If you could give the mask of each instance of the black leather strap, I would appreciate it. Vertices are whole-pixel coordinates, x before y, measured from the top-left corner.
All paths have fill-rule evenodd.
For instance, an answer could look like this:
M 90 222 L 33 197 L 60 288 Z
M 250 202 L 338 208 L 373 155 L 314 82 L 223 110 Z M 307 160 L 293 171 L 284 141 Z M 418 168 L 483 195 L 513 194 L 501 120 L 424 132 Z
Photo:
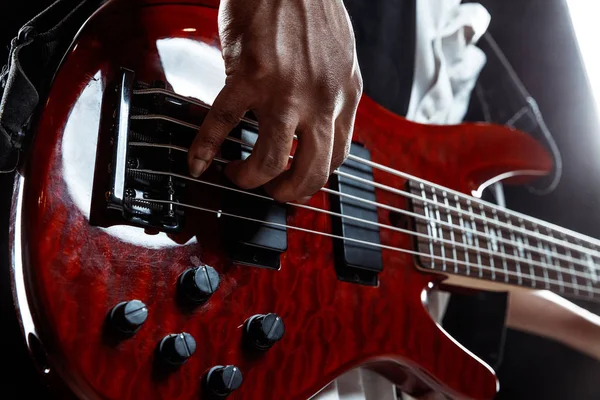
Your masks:
M 58 65 L 71 43 L 75 35 L 85 21 L 99 6 L 104 0 L 58 0 L 32 19 L 20 29 L 17 36 L 11 41 L 8 63 L 4 66 L 0 75 L 0 172 L 11 172 L 17 167 L 20 153 L 27 147 L 30 137 L 29 128 L 37 110 L 40 99 L 44 99 Z
M 535 100 L 529 93 L 513 69 L 508 60 L 489 32 L 483 35 L 478 45 L 486 54 L 487 62 L 480 75 L 473 94 L 474 100 L 478 102 L 484 117 L 486 121 L 510 126 L 527 133 L 545 145 L 554 158 L 553 173 L 546 177 L 537 179 L 535 185 L 528 186 L 532 193 L 543 195 L 550 193 L 558 186 L 562 173 L 562 158 L 551 132 L 549 130 Z

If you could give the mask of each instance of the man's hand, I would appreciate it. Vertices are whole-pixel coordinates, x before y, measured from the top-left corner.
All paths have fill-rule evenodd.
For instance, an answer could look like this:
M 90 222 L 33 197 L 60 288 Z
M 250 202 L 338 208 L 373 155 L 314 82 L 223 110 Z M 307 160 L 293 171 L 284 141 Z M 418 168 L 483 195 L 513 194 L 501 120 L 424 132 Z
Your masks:
M 226 137 L 248 110 L 252 110 L 259 121 L 259 136 L 252 153 L 246 160 L 229 163 L 225 171 L 230 180 L 242 188 L 251 189 L 264 185 L 269 194 L 279 201 L 306 201 L 325 184 L 330 174 L 342 164 L 348 154 L 357 106 L 362 92 L 362 81 L 356 56 L 354 36 L 348 15 L 341 0 L 221 0 L 219 12 L 219 31 L 227 78 L 225 86 L 215 100 L 190 149 L 188 159 L 191 174 L 197 178 L 212 161 Z M 294 134 L 298 135 L 298 145 L 291 166 L 287 169 Z

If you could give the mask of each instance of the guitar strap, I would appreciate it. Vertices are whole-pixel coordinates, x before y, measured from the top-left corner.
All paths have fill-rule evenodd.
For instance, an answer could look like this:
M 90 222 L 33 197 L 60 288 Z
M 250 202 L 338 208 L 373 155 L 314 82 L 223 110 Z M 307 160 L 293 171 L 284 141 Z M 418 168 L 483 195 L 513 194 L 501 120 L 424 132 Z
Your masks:
M 38 104 L 45 99 L 54 74 L 77 32 L 90 15 L 99 7 L 104 0 L 58 0 L 25 24 L 11 42 L 8 62 L 2 69 L 0 77 L 0 173 L 14 171 L 17 167 L 20 155 L 29 143 L 31 122 L 35 119 Z
M 547 177 L 539 178 L 534 185 L 528 185 L 529 190 L 535 194 L 544 195 L 553 191 L 559 183 L 562 173 L 562 160 L 560 152 L 535 100 L 527 90 L 503 52 L 490 33 L 486 32 L 477 45 L 486 53 L 487 62 L 480 75 L 473 94 L 473 100 L 479 104 L 483 118 L 487 122 L 510 126 L 527 133 L 545 145 L 553 157 L 553 172 Z M 476 118 L 479 122 L 482 118 Z

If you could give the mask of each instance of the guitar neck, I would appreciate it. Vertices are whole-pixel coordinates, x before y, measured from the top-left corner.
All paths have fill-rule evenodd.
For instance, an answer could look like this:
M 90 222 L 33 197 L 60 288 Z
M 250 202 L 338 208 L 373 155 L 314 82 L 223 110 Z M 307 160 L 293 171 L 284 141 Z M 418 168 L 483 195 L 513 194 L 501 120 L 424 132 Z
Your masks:
M 416 241 L 419 254 L 418 258 L 421 268 L 434 271 L 534 289 L 549 290 L 565 297 L 600 301 L 599 269 L 600 265 L 600 241 L 521 214 L 500 208 L 492 204 L 445 189 L 436 185 L 410 180 L 408 184 L 414 216 L 414 229 L 417 233 Z

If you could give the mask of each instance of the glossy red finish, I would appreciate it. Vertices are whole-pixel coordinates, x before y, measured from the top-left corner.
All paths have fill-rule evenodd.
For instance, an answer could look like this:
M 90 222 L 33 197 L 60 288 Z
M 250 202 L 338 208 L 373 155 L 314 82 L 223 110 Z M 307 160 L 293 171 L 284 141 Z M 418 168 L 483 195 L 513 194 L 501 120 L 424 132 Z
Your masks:
M 22 197 L 21 238 L 25 283 L 34 321 L 54 373 L 79 397 L 93 399 L 206 399 L 200 388 L 201 377 L 212 365 L 235 364 L 243 370 L 244 384 L 230 399 L 307 399 L 344 371 L 368 363 L 410 389 L 425 387 L 457 398 L 492 399 L 497 387 L 493 372 L 452 341 L 431 319 L 422 301 L 430 283 L 437 283 L 444 278 L 418 272 L 411 256 L 384 250 L 384 267 L 378 288 L 339 282 L 333 268 L 332 239 L 289 230 L 288 248 L 279 271 L 230 264 L 218 241 L 219 235 L 211 230 L 213 215 L 197 215 L 198 239 L 145 234 L 143 229 L 119 227 L 104 228 L 89 225 L 89 204 L 101 100 L 106 82 L 113 78 L 121 65 L 135 70 L 140 80 L 167 79 L 176 91 L 195 90 L 198 96 L 212 97 L 222 74 L 217 42 L 216 10 L 192 5 L 165 4 L 140 7 L 135 3 L 114 2 L 104 7 L 86 24 L 58 72 L 39 122 L 33 149 L 26 168 Z M 516 170 L 549 171 L 550 159 L 541 147 L 526 135 L 505 128 L 480 125 L 435 127 L 413 124 L 387 111 L 365 96 L 358 112 L 354 139 L 369 147 L 374 161 L 467 193 L 498 173 Z M 182 271 L 199 261 L 211 265 L 221 273 L 221 287 L 207 304 L 192 311 L 183 311 L 175 301 L 176 279 Z M 249 357 L 240 346 L 241 325 L 250 315 L 274 311 L 285 319 L 285 338 L 260 358 Z M 105 341 L 102 332 L 105 315 L 118 302 L 134 298 L 143 300 L 149 307 L 149 319 L 134 337 L 116 344 Z M 171 332 L 190 332 L 198 341 L 198 352 L 178 370 L 164 377 L 153 373 L 153 352 L 160 339 Z M 330 217 L 298 209 L 289 215 L 288 224 L 330 232 Z M 411 248 L 410 237 L 385 230 L 381 236 L 383 244 Z M 404 198 L 377 191 L 377 201 L 406 208 Z M 376 181 L 401 188 L 403 180 L 377 170 Z M 310 201 L 313 206 L 329 209 L 328 199 L 320 193 Z M 379 216 L 381 223 L 389 220 L 384 209 Z

